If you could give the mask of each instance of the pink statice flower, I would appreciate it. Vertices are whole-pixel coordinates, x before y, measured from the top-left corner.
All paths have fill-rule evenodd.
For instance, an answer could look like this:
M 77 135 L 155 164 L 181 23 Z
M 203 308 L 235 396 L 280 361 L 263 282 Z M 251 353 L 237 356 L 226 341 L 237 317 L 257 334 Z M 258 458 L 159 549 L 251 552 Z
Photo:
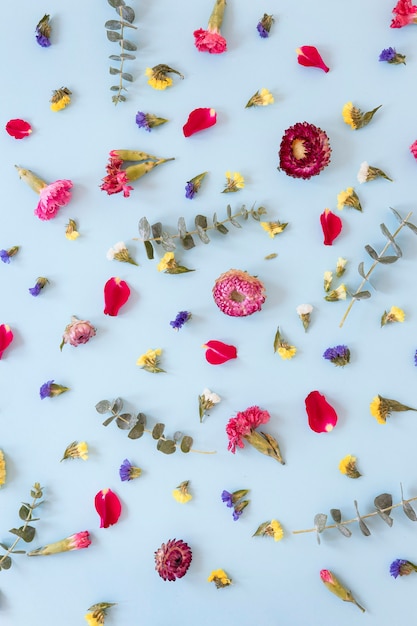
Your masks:
M 39 193 L 40 197 L 39 202 L 34 212 L 35 215 L 40 219 L 44 221 L 48 221 L 56 216 L 60 208 L 68 204 L 71 198 L 71 194 L 70 189 L 72 188 L 73 184 L 71 180 L 58 180 L 42 188 Z
M 65 343 L 68 343 L 75 347 L 88 342 L 91 337 L 95 336 L 96 330 L 89 321 L 83 320 L 79 320 L 76 316 L 72 316 L 70 324 L 65 327 L 60 347 L 61 351 Z
M 220 34 L 220 30 L 222 23 L 226 4 L 226 0 L 215 0 L 215 4 L 206 30 L 200 28 L 194 32 L 195 45 L 198 50 L 204 52 L 208 52 L 212 54 L 219 54 L 225 52 L 227 49 L 227 43 L 225 38 Z
M 416 142 L 415 140 L 411 146 L 410 145 L 410 150 L 414 157 L 417 159 L 417 139 Z
M 396 5 L 392 11 L 395 17 L 392 20 L 390 27 L 393 28 L 400 28 L 410 24 L 417 24 L 417 6 L 412 4 L 411 0 L 398 0 Z
M 228 450 L 235 454 L 236 447 L 244 448 L 244 444 L 242 440 L 259 426 L 266 423 L 270 420 L 270 416 L 269 412 L 265 410 L 261 410 L 259 406 L 253 406 L 243 411 L 237 413 L 236 417 L 231 418 L 226 426 L 226 432 L 229 439 Z
M 134 189 L 128 184 L 129 180 L 126 171 L 121 169 L 123 162 L 123 160 L 116 156 L 110 155 L 109 161 L 106 167 L 107 175 L 103 178 L 103 182 L 99 189 L 106 191 L 108 195 L 110 195 L 122 192 L 124 197 L 130 197 L 130 191 Z

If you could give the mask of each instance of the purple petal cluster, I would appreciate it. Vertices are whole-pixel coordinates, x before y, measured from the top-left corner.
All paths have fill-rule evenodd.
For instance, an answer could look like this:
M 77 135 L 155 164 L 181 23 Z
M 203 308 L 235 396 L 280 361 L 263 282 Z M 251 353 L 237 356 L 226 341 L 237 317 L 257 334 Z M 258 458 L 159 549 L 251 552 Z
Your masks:
M 29 291 L 32 296 L 38 296 L 41 291 L 42 287 L 42 285 L 38 282 L 36 282 L 35 286 L 31 288 L 29 288 Z
M 331 361 L 334 365 L 343 366 L 350 362 L 350 352 L 349 348 L 345 345 L 338 345 L 328 349 L 324 352 L 323 357 L 327 360 Z
M 10 262 L 10 256 L 7 250 L 2 249 L 1 251 L 0 249 L 0 260 L 5 263 L 9 264 Z
M 264 27 L 260 21 L 257 25 L 257 29 L 259 34 L 261 38 L 267 38 L 269 37 L 269 33 Z
M 414 363 L 416 367 L 417 365 L 417 352 L 416 350 L 414 357 Z
M 151 131 L 151 127 L 146 113 L 145 113 L 138 111 L 138 112 L 135 119 L 137 124 L 139 128 L 143 128 L 147 131 L 149 132 Z
M 46 397 L 51 397 L 51 386 L 54 382 L 54 380 L 50 380 L 42 385 L 39 392 L 40 394 L 40 398 L 43 399 L 48 398 Z
M 379 56 L 379 61 L 383 61 L 388 62 L 392 61 L 395 57 L 396 55 L 396 51 L 394 48 L 390 47 L 389 48 L 382 50 L 382 51 Z
M 225 490 L 224 490 L 221 495 L 222 501 L 226 503 L 226 506 L 230 508 L 233 507 L 233 499 L 232 501 L 233 496 L 231 493 Z
M 38 28 L 36 28 L 36 40 L 37 42 L 40 46 L 45 48 L 50 46 L 52 44 L 51 43 L 50 39 L 43 34 L 42 34 Z
M 185 188 L 186 194 L 185 192 L 185 197 L 189 199 L 193 199 L 197 191 L 195 185 L 192 181 L 188 181 Z
M 133 466 L 132 466 L 131 462 L 127 459 L 125 459 L 119 469 L 119 473 L 121 481 L 127 481 L 131 480 L 131 471 Z
M 416 566 L 408 560 L 401 559 L 397 559 L 391 563 L 390 568 L 390 573 L 395 579 L 399 576 L 409 575 L 414 571 L 416 571 Z
M 191 315 L 188 311 L 180 311 L 177 315 L 175 319 L 176 320 L 170 321 L 170 325 L 176 330 L 178 330 L 190 319 Z

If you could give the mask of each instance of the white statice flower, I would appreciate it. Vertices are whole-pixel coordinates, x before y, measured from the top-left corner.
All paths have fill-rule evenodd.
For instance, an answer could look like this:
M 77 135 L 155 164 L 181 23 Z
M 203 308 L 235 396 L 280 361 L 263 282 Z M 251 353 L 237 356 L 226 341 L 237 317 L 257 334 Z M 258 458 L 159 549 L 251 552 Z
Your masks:
M 115 244 L 114 245 L 114 246 L 109 249 L 106 256 L 108 260 L 114 260 L 117 254 L 123 251 L 127 251 L 127 249 L 125 243 L 121 241 Z
M 357 175 L 357 180 L 358 178 L 359 183 L 364 183 L 368 181 L 369 166 L 368 164 L 365 160 L 361 165 Z
M 310 324 L 311 317 L 311 313 L 313 310 L 313 306 L 310 304 L 301 304 L 296 307 L 296 311 L 300 318 L 303 324 L 304 329 L 306 332 Z
M 222 400 L 218 395 L 207 388 L 205 388 L 202 393 L 199 397 L 199 410 L 200 422 L 202 422 L 205 414 L 212 408 Z
M 328 270 L 324 272 L 323 282 L 324 280 L 324 289 L 327 293 L 329 291 L 331 284 L 333 280 L 333 272 Z
M 345 272 L 345 268 L 347 263 L 347 259 L 343 258 L 344 257 L 339 257 L 337 261 L 336 268 L 336 276 L 340 278 L 344 273 Z
M 202 393 L 201 395 L 209 402 L 213 405 L 218 404 L 221 400 L 221 399 L 216 393 L 212 392 L 207 388 L 205 388 Z

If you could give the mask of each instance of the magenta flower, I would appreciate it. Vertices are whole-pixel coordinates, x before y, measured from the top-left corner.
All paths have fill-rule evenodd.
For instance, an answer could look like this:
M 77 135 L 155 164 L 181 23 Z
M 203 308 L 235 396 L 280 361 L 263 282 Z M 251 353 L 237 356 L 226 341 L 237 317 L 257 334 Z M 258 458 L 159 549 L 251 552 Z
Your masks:
M 416 142 L 415 140 L 411 146 L 410 145 L 410 150 L 414 157 L 417 159 L 417 139 Z
M 207 30 L 201 29 L 194 31 L 195 45 L 199 51 L 217 54 L 224 53 L 227 49 L 227 43 L 225 38 L 220 34 L 220 30 L 222 23 L 226 4 L 226 0 L 215 0 L 215 4 L 211 15 L 209 21 Z
M 7 347 L 12 343 L 14 336 L 12 331 L 10 327 L 6 324 L 1 324 L 0 327 L 0 361 Z
M 297 56 L 297 60 L 300 65 L 308 67 L 313 67 L 321 69 L 325 72 L 329 72 L 329 68 L 327 67 L 317 49 L 313 46 L 302 46 L 296 50 Z
M 100 528 L 106 528 L 117 523 L 121 514 L 121 503 L 117 495 L 110 489 L 103 489 L 95 495 L 95 508 L 100 517 Z
M 211 127 L 216 124 L 217 119 L 217 115 L 215 109 L 211 108 L 197 108 L 190 113 L 188 117 L 187 121 L 183 127 L 183 133 L 186 138 L 196 133 Z
M 213 297 L 216 304 L 225 315 L 241 317 L 250 315 L 257 311 L 261 310 L 262 306 L 265 301 L 264 286 L 260 280 L 244 271 L 232 269 L 218 277 L 213 288 Z
M 163 580 L 174 581 L 178 578 L 182 578 L 186 573 L 190 565 L 192 558 L 192 553 L 188 544 L 181 540 L 173 539 L 162 545 L 155 553 L 155 568 L 159 575 Z
M 39 219 L 46 221 L 55 217 L 61 207 L 67 205 L 71 198 L 71 194 L 70 190 L 74 184 L 69 180 L 57 180 L 57 181 L 48 185 L 40 190 L 40 199 L 37 207 L 34 212 Z
M 270 419 L 270 415 L 268 411 L 259 409 L 259 406 L 253 406 L 242 412 L 237 413 L 236 417 L 230 419 L 226 427 L 226 432 L 229 439 L 228 450 L 235 454 L 236 447 L 244 448 L 244 444 L 242 440 L 252 433 L 257 427 L 268 422 Z
M 286 130 L 282 139 L 279 152 L 280 163 L 279 167 L 290 177 L 307 179 L 319 174 L 330 162 L 331 149 L 327 134 L 321 129 L 307 122 L 297 123 Z
M 342 230 L 342 222 L 341 218 L 332 212 L 328 209 L 324 209 L 326 210 L 320 215 L 320 222 L 322 227 L 324 238 L 324 245 L 332 245 L 334 241 L 341 232 Z
M 99 187 L 110 195 L 122 192 L 124 197 L 130 197 L 130 191 L 134 189 L 128 184 L 129 180 L 126 171 L 121 169 L 123 162 L 123 160 L 115 156 L 111 155 L 108 163 L 106 167 L 107 174 L 105 178 L 103 178 L 103 184 Z
M 393 28 L 400 28 L 410 24 L 417 24 L 417 6 L 412 4 L 411 0 L 398 0 L 396 5 L 392 11 L 395 17 L 392 20 L 390 27 Z
M 91 337 L 95 336 L 96 330 L 89 321 L 83 320 L 79 320 L 76 316 L 72 316 L 70 325 L 66 325 L 60 346 L 61 351 L 65 343 L 68 343 L 75 347 L 88 342 Z
M 88 531 L 81 531 L 64 539 L 47 545 L 27 553 L 28 556 L 49 555 L 64 552 L 88 548 L 91 544 L 90 536 Z

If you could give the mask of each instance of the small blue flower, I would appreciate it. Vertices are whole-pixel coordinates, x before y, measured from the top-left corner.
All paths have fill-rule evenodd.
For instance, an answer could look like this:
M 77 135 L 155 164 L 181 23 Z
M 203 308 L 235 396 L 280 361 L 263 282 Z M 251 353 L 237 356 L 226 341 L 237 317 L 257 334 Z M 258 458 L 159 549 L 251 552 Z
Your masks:
M 260 21 L 257 25 L 257 29 L 259 34 L 261 38 L 267 38 L 269 37 L 269 33 L 264 27 Z
M 40 46 L 45 48 L 50 46 L 51 44 L 50 39 L 44 35 L 39 32 L 37 27 L 36 32 L 36 39 L 38 43 Z
M 407 560 L 401 559 L 397 559 L 391 563 L 390 568 L 390 573 L 395 579 L 399 576 L 410 575 L 413 571 L 417 571 L 417 566 Z
M 176 330 L 178 331 L 191 317 L 191 313 L 190 313 L 186 311 L 180 311 L 177 315 L 175 319 L 176 320 L 170 321 L 170 325 Z
M 238 521 L 241 516 L 243 512 L 243 510 L 238 510 L 240 509 L 235 508 L 233 512 L 233 519 L 234 521 Z
M 10 262 L 10 256 L 7 250 L 2 249 L 1 251 L 0 249 L 0 260 L 5 263 L 9 264 Z
M 396 54 L 396 50 L 394 48 L 390 47 L 389 48 L 382 50 L 382 51 L 379 56 L 379 61 L 384 61 L 388 62 L 393 60 L 394 59 Z
M 150 126 L 147 114 L 139 111 L 138 112 L 135 119 L 136 119 L 136 124 L 137 124 L 139 128 L 143 128 L 147 131 L 150 132 L 151 130 L 151 126 Z
M 233 506 L 233 494 L 225 490 L 224 490 L 221 495 L 222 501 L 226 503 L 227 507 L 230 508 Z
M 189 199 L 195 198 L 194 197 L 196 193 L 196 189 L 194 184 L 192 181 L 190 181 L 186 183 L 185 192 L 186 190 L 185 197 Z
M 326 360 L 330 360 L 334 365 L 339 366 L 344 366 L 350 362 L 350 351 L 348 347 L 344 345 L 338 345 L 332 348 L 329 348 L 324 352 L 323 356 Z
M 51 397 L 51 386 L 54 382 L 54 380 L 50 380 L 42 385 L 40 388 L 40 398 L 43 399 L 48 398 L 46 397 Z
M 414 357 L 414 363 L 416 367 L 417 365 L 417 352 L 416 350 Z
M 30 294 L 35 297 L 39 295 L 41 291 L 45 286 L 48 282 L 48 280 L 47 279 L 43 277 L 39 277 L 36 281 L 35 286 L 29 289 Z
M 122 481 L 129 481 L 140 476 L 141 474 L 141 469 L 132 465 L 132 463 L 127 459 L 125 459 L 119 469 L 119 474 Z

